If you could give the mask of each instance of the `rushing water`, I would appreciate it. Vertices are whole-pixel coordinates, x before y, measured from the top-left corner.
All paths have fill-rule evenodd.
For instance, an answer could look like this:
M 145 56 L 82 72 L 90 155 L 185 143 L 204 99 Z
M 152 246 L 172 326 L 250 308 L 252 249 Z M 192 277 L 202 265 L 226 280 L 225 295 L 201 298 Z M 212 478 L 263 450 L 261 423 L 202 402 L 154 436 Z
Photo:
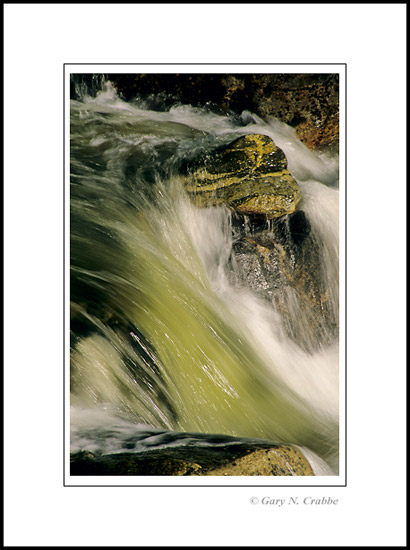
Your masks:
M 190 440 L 206 441 L 204 434 L 219 434 L 292 443 L 305 447 L 326 460 L 337 472 L 339 403 L 338 340 L 334 327 L 327 338 L 317 342 L 297 304 L 289 309 L 301 340 L 289 337 L 280 311 L 266 296 L 241 282 L 235 275 L 232 248 L 235 238 L 232 216 L 227 207 L 196 208 L 185 194 L 177 173 L 183 161 L 250 132 L 269 135 L 286 154 L 290 171 L 302 188 L 301 208 L 307 215 L 320 250 L 323 275 L 333 318 L 338 320 L 338 160 L 315 156 L 296 139 L 292 129 L 274 119 L 266 123 L 246 111 L 240 116 L 222 116 L 188 106 L 176 106 L 166 111 L 152 111 L 144 102 L 122 102 L 108 82 L 96 96 L 71 100 L 70 187 L 71 412 L 72 450 L 99 449 L 105 452 L 123 450 L 123 439 L 145 440 L 148 434 L 160 445 L 165 433 L 175 435 L 165 441 L 178 441 L 177 432 L 191 433 Z

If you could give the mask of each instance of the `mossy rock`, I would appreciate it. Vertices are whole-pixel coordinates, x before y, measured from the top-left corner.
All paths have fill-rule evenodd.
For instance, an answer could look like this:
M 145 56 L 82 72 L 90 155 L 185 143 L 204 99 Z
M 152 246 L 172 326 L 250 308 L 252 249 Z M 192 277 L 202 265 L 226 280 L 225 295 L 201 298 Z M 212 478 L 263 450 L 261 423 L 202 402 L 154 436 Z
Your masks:
M 245 445 L 241 444 L 234 447 L 220 448 L 210 448 L 185 446 L 157 449 L 144 452 L 130 453 L 122 453 L 99 456 L 91 452 L 83 451 L 71 455 L 71 475 L 130 476 L 314 476 L 313 471 L 309 463 L 300 450 L 290 445 L 283 445 L 268 443 L 256 445 Z
M 288 170 L 286 157 L 282 150 L 278 148 L 270 138 L 264 135 L 256 134 L 251 134 L 240 137 L 227 146 L 218 149 L 202 161 L 197 161 L 190 169 L 190 174 L 183 179 L 185 188 L 196 205 L 200 207 L 212 206 L 224 204 L 245 215 L 262 216 L 271 219 L 294 212 L 301 198 L 300 188 Z

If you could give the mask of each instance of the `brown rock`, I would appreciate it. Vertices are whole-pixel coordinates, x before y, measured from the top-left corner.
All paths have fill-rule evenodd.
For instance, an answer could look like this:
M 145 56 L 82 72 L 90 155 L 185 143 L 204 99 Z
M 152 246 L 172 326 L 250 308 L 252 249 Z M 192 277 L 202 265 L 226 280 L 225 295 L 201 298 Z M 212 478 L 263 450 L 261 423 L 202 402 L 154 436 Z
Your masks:
M 311 149 L 337 149 L 339 136 L 339 83 L 337 74 L 189 74 L 140 74 L 75 75 L 76 82 L 72 80 L 71 91 L 72 98 L 76 98 L 76 87 L 87 86 L 91 93 L 96 93 L 96 83 L 100 86 L 101 76 L 105 77 L 111 81 L 125 100 L 140 98 L 150 101 L 150 108 L 157 110 L 167 109 L 175 103 L 189 104 L 195 106 L 204 106 L 220 113 L 233 112 L 239 114 L 245 110 L 251 111 L 264 119 L 274 117 L 295 128 L 300 139 Z
M 269 443 L 262 443 L 247 446 L 241 445 L 223 448 L 194 447 L 186 446 L 157 449 L 136 453 L 123 453 L 99 456 L 86 451 L 76 453 L 71 456 L 71 475 L 132 476 L 313 476 L 314 474 L 308 461 L 298 449 L 292 446 Z

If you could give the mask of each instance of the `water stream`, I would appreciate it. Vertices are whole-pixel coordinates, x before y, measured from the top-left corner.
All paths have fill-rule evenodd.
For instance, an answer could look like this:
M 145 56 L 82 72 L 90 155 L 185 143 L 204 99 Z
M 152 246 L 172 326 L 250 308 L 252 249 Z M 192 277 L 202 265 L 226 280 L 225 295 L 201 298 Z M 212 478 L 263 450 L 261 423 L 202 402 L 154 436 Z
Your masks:
M 236 116 L 220 116 L 207 110 L 179 105 L 163 111 L 153 110 L 143 101 L 123 102 L 108 82 L 95 96 L 71 100 L 70 183 L 71 437 L 71 450 L 99 449 L 105 452 L 119 452 L 127 439 L 146 440 L 147 434 L 159 444 L 168 444 L 179 439 L 157 435 L 183 433 L 206 444 L 206 433 L 293 443 L 311 450 L 338 472 L 339 360 L 337 328 L 318 341 L 297 303 L 289 308 L 296 337 L 289 337 L 281 310 L 262 293 L 237 278 L 232 248 L 237 237 L 231 212 L 224 206 L 199 209 L 193 205 L 184 190 L 177 172 L 182 162 L 247 133 L 268 134 L 287 155 L 289 169 L 303 190 L 299 207 L 307 215 L 320 251 L 323 278 L 327 289 L 327 301 L 334 320 L 338 320 L 339 219 L 338 160 L 312 154 L 295 136 L 292 129 L 276 120 L 263 121 L 248 111 Z

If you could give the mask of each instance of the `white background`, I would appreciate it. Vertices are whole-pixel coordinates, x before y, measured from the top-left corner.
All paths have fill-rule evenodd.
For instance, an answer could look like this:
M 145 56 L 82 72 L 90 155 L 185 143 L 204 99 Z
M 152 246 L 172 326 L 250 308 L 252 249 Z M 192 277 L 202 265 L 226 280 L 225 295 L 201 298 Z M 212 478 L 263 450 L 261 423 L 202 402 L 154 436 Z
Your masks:
M 160 4 L 156 5 L 122 4 L 5 4 L 5 192 L 5 440 L 5 546 L 403 546 L 405 542 L 405 263 L 406 195 L 405 123 L 406 73 L 405 58 L 406 4 L 236 4 Z M 211 487 L 147 488 L 63 488 L 62 464 L 63 256 L 63 142 L 62 63 L 347 63 L 347 179 L 348 183 L 347 218 L 348 467 L 346 488 L 215 488 Z M 309 496 L 338 498 L 337 506 L 275 506 L 249 503 L 251 497 L 289 498 Z

